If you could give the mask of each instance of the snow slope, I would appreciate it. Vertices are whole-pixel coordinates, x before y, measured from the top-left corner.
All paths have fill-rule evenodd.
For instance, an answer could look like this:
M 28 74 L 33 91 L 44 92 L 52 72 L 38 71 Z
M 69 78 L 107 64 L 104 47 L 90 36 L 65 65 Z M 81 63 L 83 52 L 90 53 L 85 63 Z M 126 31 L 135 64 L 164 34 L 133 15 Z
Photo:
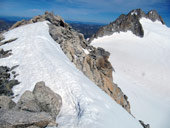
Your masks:
M 13 56 L 8 57 L 0 60 L 0 65 L 6 65 L 10 67 L 16 65 L 20 66 L 14 70 L 20 75 L 16 78 L 22 83 L 14 87 L 13 92 L 14 90 L 15 95 L 20 94 L 19 96 L 14 99 L 17 101 L 22 93 L 27 90 L 33 90 L 35 83 L 39 81 L 45 81 L 46 85 L 50 87 L 53 91 L 61 95 L 63 102 L 62 109 L 58 117 L 57 122 L 59 124 L 59 128 L 114 128 L 142 128 L 138 121 L 134 118 L 128 113 L 119 105 L 115 102 L 104 92 L 100 89 L 80 72 L 68 59 L 60 48 L 60 47 L 51 37 L 48 32 L 49 28 L 46 21 L 28 25 L 26 25 L 12 30 L 4 34 L 6 39 L 6 40 L 18 37 L 17 40 L 9 44 L 3 45 L 4 50 L 12 49 Z
M 113 78 L 114 78 L 114 82 L 118 84 L 119 86 L 128 97 L 131 105 L 131 111 L 134 116 L 138 119 L 140 119 L 147 123 L 151 124 L 151 128 L 170 128 L 170 77 L 169 79 L 170 73 L 170 28 L 169 28 L 157 21 L 153 22 L 147 19 L 143 18 L 140 21 L 144 29 L 145 34 L 143 38 L 138 37 L 134 35 L 129 31 L 127 32 L 115 33 L 111 36 L 107 36 L 96 39 L 91 44 L 97 47 L 101 47 L 107 50 L 111 53 L 110 60 L 115 70 Z

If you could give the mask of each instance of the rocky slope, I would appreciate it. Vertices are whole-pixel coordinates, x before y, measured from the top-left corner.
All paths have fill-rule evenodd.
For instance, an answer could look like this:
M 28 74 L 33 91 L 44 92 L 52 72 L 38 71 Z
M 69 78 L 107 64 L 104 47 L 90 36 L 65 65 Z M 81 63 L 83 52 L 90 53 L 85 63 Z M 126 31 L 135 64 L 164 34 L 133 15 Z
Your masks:
M 127 15 L 123 14 L 118 17 L 115 21 L 110 23 L 109 25 L 102 27 L 93 35 L 92 36 L 89 40 L 90 43 L 95 38 L 102 37 L 107 35 L 111 35 L 116 32 L 125 32 L 130 31 L 134 34 L 140 37 L 143 37 L 144 35 L 144 31 L 142 26 L 139 20 L 143 17 L 146 18 L 147 18 L 154 22 L 154 21 L 158 20 L 159 21 L 163 24 L 165 24 L 162 18 L 157 12 L 156 10 L 152 10 L 145 14 L 145 12 L 140 9 L 137 9 L 130 11 Z
M 113 83 L 113 79 L 112 74 L 113 68 L 109 61 L 108 60 L 110 53 L 101 48 L 96 48 L 92 46 L 88 45 L 87 41 L 85 40 L 83 35 L 79 33 L 78 33 L 74 30 L 66 23 L 64 21 L 60 16 L 56 16 L 51 13 L 46 12 L 44 15 L 38 16 L 35 17 L 28 21 L 23 20 L 18 22 L 11 27 L 11 29 L 27 24 L 29 24 L 44 21 L 46 20 L 49 21 L 49 28 L 50 26 L 49 32 L 53 39 L 59 44 L 63 51 L 71 61 L 75 64 L 77 68 L 81 70 L 84 74 L 104 91 L 109 95 L 119 104 L 129 112 L 130 112 L 130 105 L 127 99 L 129 99 L 127 97 L 115 83 Z

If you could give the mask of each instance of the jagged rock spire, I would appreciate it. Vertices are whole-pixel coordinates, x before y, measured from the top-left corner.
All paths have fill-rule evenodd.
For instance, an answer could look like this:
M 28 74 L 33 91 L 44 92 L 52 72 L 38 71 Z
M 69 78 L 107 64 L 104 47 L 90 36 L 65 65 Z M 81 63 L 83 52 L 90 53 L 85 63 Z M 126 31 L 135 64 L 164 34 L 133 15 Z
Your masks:
M 154 10 L 149 11 L 146 15 L 145 12 L 141 10 L 143 9 L 135 9 L 131 11 L 127 14 L 128 15 L 123 14 L 118 17 L 115 21 L 110 23 L 110 24 L 99 29 L 96 34 L 92 35 L 93 36 L 89 39 L 89 43 L 90 42 L 95 38 L 101 37 L 107 35 L 111 35 L 115 32 L 119 32 L 121 31 L 125 32 L 129 30 L 133 32 L 132 33 L 140 37 L 143 37 L 144 35 L 144 31 L 142 26 L 140 22 L 140 19 L 143 18 L 147 18 L 154 22 L 157 20 L 161 22 L 162 24 L 166 24 L 165 23 L 162 18 L 157 12 L 158 11 Z

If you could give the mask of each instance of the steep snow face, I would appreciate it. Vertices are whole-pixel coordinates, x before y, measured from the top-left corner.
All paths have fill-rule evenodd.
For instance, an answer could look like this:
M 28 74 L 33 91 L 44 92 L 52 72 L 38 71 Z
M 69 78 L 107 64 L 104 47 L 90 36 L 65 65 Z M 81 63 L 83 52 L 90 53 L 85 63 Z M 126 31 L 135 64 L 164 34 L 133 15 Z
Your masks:
M 46 85 L 50 87 L 53 91 L 61 95 L 63 103 L 61 111 L 57 119 L 57 123 L 59 123 L 59 128 L 114 128 L 112 127 L 121 128 L 142 128 L 138 121 L 134 118 L 128 113 L 119 105 L 115 102 L 104 92 L 100 89 L 92 82 L 87 78 L 71 63 L 62 51 L 59 46 L 51 37 L 48 32 L 49 28 L 46 21 L 28 25 L 26 25 L 12 30 L 4 34 L 6 39 L 7 40 L 13 38 L 18 38 L 17 40 L 9 44 L 3 45 L 4 50 L 12 49 L 13 56 L 8 57 L 0 60 L 0 65 L 6 65 L 10 67 L 16 65 L 20 65 L 14 70 L 20 75 L 16 77 L 21 83 L 13 89 L 15 95 L 19 94 L 20 95 L 14 99 L 17 101 L 22 93 L 27 90 L 33 90 L 35 83 L 39 81 L 45 81 Z
M 142 120 L 146 123 L 149 123 L 151 126 L 151 128 L 170 128 L 170 122 L 169 124 L 170 114 L 170 77 L 169 79 L 170 73 L 170 28 L 169 28 L 157 21 L 153 22 L 147 19 L 143 18 L 140 21 L 144 29 L 144 37 L 142 38 L 136 36 L 129 31 L 127 32 L 115 33 L 111 36 L 107 36 L 96 39 L 91 44 L 97 47 L 101 47 L 107 50 L 111 53 L 110 60 L 115 70 L 113 78 L 114 80 L 128 97 L 131 105 L 131 111 L 134 116 L 138 119 Z

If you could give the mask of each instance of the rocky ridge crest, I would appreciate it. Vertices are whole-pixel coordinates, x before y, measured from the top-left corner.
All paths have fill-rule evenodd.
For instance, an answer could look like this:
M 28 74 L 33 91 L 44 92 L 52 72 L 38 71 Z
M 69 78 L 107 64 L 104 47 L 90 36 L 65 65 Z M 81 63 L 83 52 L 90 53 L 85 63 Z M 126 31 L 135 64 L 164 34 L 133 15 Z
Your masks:
M 88 43 L 84 38 L 83 34 L 76 32 L 69 24 L 65 23 L 63 19 L 59 16 L 56 16 L 52 13 L 46 12 L 44 13 L 46 14 L 37 16 L 28 21 L 24 21 L 24 20 L 18 22 L 11 27 L 11 29 L 13 29 L 22 25 L 29 24 L 37 22 L 45 21 L 49 21 L 49 33 L 54 40 L 58 43 L 63 51 L 69 59 L 70 61 L 74 63 L 79 70 L 80 70 L 91 80 L 104 91 L 109 95 L 119 104 L 129 112 L 130 112 L 130 105 L 127 99 L 127 97 L 115 83 L 113 83 L 113 79 L 112 74 L 113 68 L 111 64 L 108 60 L 110 53 L 101 48 L 96 48 L 88 44 Z
M 140 9 L 136 9 L 131 11 L 127 14 L 128 15 L 123 14 L 119 16 L 116 20 L 110 23 L 110 24 L 100 28 L 96 33 L 92 35 L 90 39 L 88 41 L 90 42 L 96 38 L 101 37 L 108 35 L 111 35 L 116 32 L 127 32 L 128 30 L 133 31 L 131 32 L 137 36 L 142 37 L 144 36 L 144 31 L 142 26 L 140 22 L 141 17 L 142 18 L 146 18 L 149 19 L 154 22 L 157 20 L 161 22 L 162 24 L 166 24 L 165 23 L 162 18 L 157 12 L 156 10 L 152 10 L 145 14 L 145 12 Z

